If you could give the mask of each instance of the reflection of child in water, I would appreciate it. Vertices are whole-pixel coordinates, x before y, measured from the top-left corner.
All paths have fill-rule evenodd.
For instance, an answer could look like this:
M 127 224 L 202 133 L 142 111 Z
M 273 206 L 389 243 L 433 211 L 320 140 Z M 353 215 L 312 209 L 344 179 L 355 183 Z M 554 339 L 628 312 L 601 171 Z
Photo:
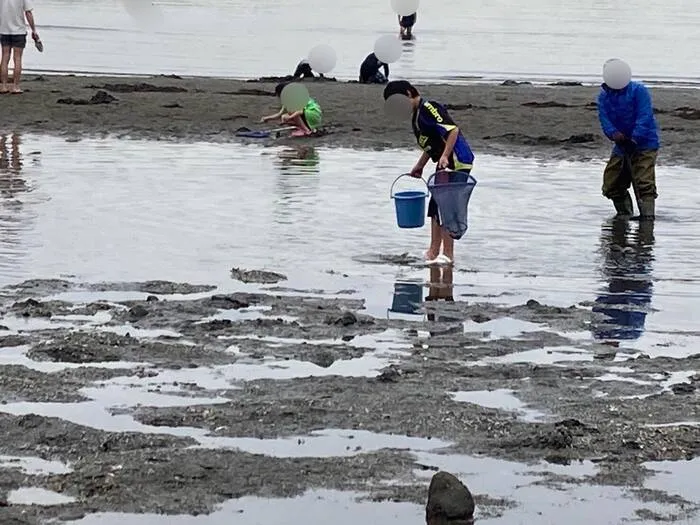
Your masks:
M 312 135 L 320 127 L 322 120 L 322 111 L 320 105 L 313 98 L 309 98 L 308 102 L 302 110 L 289 112 L 283 105 L 277 113 L 260 118 L 263 123 L 280 118 L 281 122 L 297 128 L 292 134 L 294 136 L 303 136 Z M 275 95 L 280 99 L 283 90 L 290 83 L 284 82 L 277 85 L 275 89 Z
M 425 301 L 436 301 L 443 300 L 447 302 L 454 302 L 453 291 L 453 268 L 450 266 L 445 267 L 435 266 L 430 267 L 430 279 L 428 296 L 426 296 Z M 428 320 L 432 322 L 436 320 L 436 313 L 428 311 L 427 316 Z

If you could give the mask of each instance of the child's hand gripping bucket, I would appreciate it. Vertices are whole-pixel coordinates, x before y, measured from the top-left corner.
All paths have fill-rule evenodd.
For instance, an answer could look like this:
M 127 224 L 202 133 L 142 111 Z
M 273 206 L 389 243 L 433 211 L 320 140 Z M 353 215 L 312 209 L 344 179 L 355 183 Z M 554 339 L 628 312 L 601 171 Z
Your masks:
M 428 192 L 423 190 L 418 190 L 402 191 L 394 193 L 394 188 L 399 179 L 406 176 L 410 176 L 410 174 L 403 174 L 398 177 L 391 186 L 390 197 L 394 199 L 398 228 L 419 228 L 424 226 L 426 214 L 426 199 L 428 196 Z M 423 178 L 419 179 L 425 184 Z

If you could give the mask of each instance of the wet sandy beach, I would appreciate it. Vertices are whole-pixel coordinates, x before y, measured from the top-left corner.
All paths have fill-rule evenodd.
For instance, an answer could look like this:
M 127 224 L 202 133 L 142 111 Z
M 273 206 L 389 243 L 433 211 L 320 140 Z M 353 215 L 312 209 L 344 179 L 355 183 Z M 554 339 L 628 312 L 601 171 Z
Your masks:
M 79 283 L 57 280 L 33 280 L 3 289 L 2 360 L 11 365 L 0 366 L 0 425 L 3 430 L 0 522 L 7 524 L 41 524 L 52 518 L 78 523 L 170 523 L 108 513 L 208 514 L 224 503 L 221 520 L 200 523 L 227 523 L 237 514 L 247 523 L 288 523 L 258 510 L 245 497 L 284 498 L 326 491 L 353 491 L 362 501 L 389 501 L 408 505 L 410 522 L 419 524 L 429 476 L 439 469 L 455 472 L 475 493 L 479 519 L 485 523 L 531 522 L 541 516 L 563 521 L 586 515 L 606 524 L 636 517 L 639 523 L 667 522 L 694 523 L 700 503 L 696 495 L 674 487 L 693 487 L 692 475 L 669 484 L 663 472 L 684 473 L 674 465 L 696 469 L 700 431 L 697 398 L 699 354 L 648 356 L 579 336 L 600 317 L 585 304 L 554 308 L 534 301 L 512 307 L 464 302 L 425 304 L 429 322 L 423 325 L 367 315 L 360 300 L 325 291 L 288 293 L 283 276 L 256 272 L 231 277 L 261 283 L 258 292 L 220 294 L 211 286 L 156 281 L 137 283 Z M 348 509 L 337 522 L 351 524 L 357 515 Z M 561 506 L 560 499 L 580 498 L 577 505 Z M 85 300 L 68 300 L 68 293 L 81 293 Z
M 258 122 L 259 117 L 278 109 L 273 93 L 274 83 L 236 81 L 207 78 L 185 79 L 177 77 L 127 78 L 56 76 L 27 76 L 24 96 L 4 96 L 0 98 L 3 131 L 32 132 L 59 134 L 74 139 L 85 136 L 116 136 L 165 140 L 235 141 L 238 128 L 264 129 Z M 595 105 L 598 88 L 581 86 L 485 85 L 459 86 L 421 85 L 423 95 L 445 102 L 462 127 L 477 153 L 529 156 L 545 159 L 588 160 L 609 156 L 609 144 L 599 130 Z M 301 140 L 309 144 L 374 149 L 415 147 L 409 125 L 392 122 L 383 117 L 382 87 L 337 82 L 310 82 L 310 93 L 322 104 L 327 135 L 311 139 L 282 139 L 255 141 L 264 144 L 297 143 Z M 700 128 L 700 106 L 697 89 L 655 88 L 653 94 L 663 145 L 659 164 L 683 164 L 692 167 L 700 166 L 698 139 Z

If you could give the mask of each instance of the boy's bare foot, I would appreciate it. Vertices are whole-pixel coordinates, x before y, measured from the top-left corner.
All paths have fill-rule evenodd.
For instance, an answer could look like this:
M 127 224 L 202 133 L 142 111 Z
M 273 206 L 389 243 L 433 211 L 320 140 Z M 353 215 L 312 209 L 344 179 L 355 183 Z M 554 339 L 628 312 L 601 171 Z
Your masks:
M 3 85 L 4 86 L 0 87 L 0 94 L 5 94 L 9 93 L 9 89 L 5 86 Z
M 439 254 L 438 250 L 433 250 L 432 248 L 427 250 L 424 254 L 425 260 L 427 261 L 431 261 L 435 260 L 438 256 Z
M 23 90 L 18 87 L 13 87 L 11 91 L 9 92 L 12 94 L 22 94 L 23 92 Z

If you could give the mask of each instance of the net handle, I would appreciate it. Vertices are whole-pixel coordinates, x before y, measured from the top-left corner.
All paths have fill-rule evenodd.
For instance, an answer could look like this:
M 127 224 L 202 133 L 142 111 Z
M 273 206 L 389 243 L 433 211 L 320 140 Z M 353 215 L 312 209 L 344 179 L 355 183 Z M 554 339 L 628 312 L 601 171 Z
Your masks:
M 470 174 L 472 173 L 467 173 L 467 181 L 459 182 L 451 182 L 439 184 L 439 186 L 448 186 L 452 185 L 459 186 L 467 186 L 471 185 L 475 186 L 477 182 L 475 178 Z M 445 169 L 443 170 L 439 170 L 434 173 L 428 177 L 426 184 L 430 192 L 430 184 L 437 175 L 443 173 L 457 173 L 458 170 Z M 435 186 L 436 184 L 432 185 Z
M 394 181 L 391 186 L 390 191 L 390 199 L 393 199 L 395 197 L 394 188 L 396 184 L 401 178 L 406 177 L 410 177 L 414 179 L 417 179 L 417 177 L 412 177 L 410 173 L 406 173 L 399 175 Z M 426 195 L 430 194 L 429 193 L 428 185 L 426 181 L 426 180 L 421 177 L 419 178 L 426 186 Z

